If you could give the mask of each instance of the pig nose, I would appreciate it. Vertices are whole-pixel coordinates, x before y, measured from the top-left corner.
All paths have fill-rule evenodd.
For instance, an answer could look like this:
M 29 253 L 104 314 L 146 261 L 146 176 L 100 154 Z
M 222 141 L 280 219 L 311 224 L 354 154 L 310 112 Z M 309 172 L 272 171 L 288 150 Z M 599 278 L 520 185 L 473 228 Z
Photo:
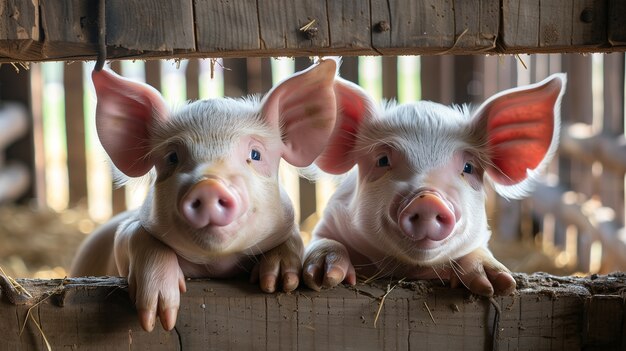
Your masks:
M 456 222 L 456 218 L 454 213 L 450 206 L 438 195 L 434 193 L 427 192 L 417 194 L 413 200 L 404 208 L 401 211 L 398 218 L 399 225 L 404 234 L 415 240 L 419 240 L 428 239 L 434 241 L 439 241 L 444 239 L 452 233 Z
M 222 182 L 215 179 L 205 179 L 194 185 L 183 197 L 180 206 L 180 211 L 184 219 L 194 228 L 199 229 L 208 225 L 225 226 L 231 223 L 235 218 L 240 206 L 236 196 Z

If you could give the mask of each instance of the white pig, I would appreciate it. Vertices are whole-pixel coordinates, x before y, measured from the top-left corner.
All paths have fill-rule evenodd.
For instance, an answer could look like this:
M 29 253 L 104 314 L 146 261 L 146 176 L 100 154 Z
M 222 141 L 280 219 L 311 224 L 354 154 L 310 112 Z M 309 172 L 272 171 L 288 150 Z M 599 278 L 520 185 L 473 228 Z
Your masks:
M 515 282 L 508 270 L 494 258 L 487 245 L 491 234 L 487 222 L 483 181 L 489 179 L 497 192 L 507 198 L 521 198 L 530 190 L 538 174 L 549 162 L 558 145 L 560 102 L 565 89 L 565 74 L 556 74 L 539 83 L 501 92 L 487 100 L 472 113 L 467 107 L 450 107 L 427 101 L 404 104 L 387 103 L 379 106 L 358 86 L 337 77 L 335 85 L 338 109 L 337 126 L 327 148 L 316 162 L 322 170 L 336 175 L 346 172 L 356 165 L 331 198 L 320 222 L 313 231 L 313 239 L 305 254 L 303 277 L 305 284 L 316 290 L 345 282 L 355 285 L 357 273 L 365 277 L 391 277 L 415 279 L 449 279 L 453 288 L 462 284 L 474 293 L 487 296 L 511 293 L 515 288 Z
M 150 332 L 158 316 L 164 329 L 171 330 L 175 325 L 181 293 L 185 291 L 185 277 L 215 278 L 251 274 L 251 281 L 258 281 L 263 292 L 273 292 L 282 285 L 284 291 L 293 291 L 299 285 L 303 248 L 291 201 L 277 179 L 280 158 L 299 168 L 310 165 L 323 149 L 335 125 L 336 107 L 333 85 L 337 62 L 327 58 L 275 86 L 260 102 L 258 98 L 201 100 L 172 111 L 168 109 L 161 95 L 148 85 L 127 80 L 109 71 L 93 72 L 92 77 L 97 96 L 96 125 L 99 139 L 114 165 L 128 177 L 142 176 L 154 169 L 154 178 L 146 199 L 139 209 L 125 212 L 115 217 L 89 236 L 78 252 L 71 269 L 71 276 L 116 275 L 128 277 L 129 293 L 136 305 L 142 327 Z

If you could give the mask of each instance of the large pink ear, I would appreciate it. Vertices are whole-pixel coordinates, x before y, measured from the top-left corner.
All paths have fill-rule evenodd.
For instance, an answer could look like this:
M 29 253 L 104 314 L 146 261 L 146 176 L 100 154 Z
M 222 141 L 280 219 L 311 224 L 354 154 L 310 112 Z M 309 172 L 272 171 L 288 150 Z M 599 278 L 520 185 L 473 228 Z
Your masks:
M 336 105 L 333 87 L 333 83 L 338 64 L 334 58 L 327 58 L 322 60 L 305 70 L 297 73 L 274 87 L 264 98 L 262 102 L 262 116 L 271 124 L 280 127 L 283 145 L 282 156 L 286 161 L 295 166 L 302 167 L 309 166 L 322 151 L 333 128 L 336 117 Z
M 489 158 L 486 172 L 494 184 L 495 190 L 503 196 L 511 198 L 520 198 L 530 190 L 537 176 L 549 163 L 558 145 L 560 122 L 560 103 L 565 90 L 566 74 L 555 74 L 536 84 L 507 90 L 495 95 L 481 105 L 476 114 L 475 131 L 480 134 L 479 138 L 486 143 L 485 147 Z
M 335 94 L 337 101 L 337 120 L 335 128 L 328 144 L 324 151 L 316 161 L 316 163 L 323 171 L 333 174 L 341 174 L 347 172 L 356 164 L 356 160 L 353 151 L 356 141 L 358 130 L 364 119 L 372 116 L 374 109 L 374 102 L 364 90 L 357 85 L 349 81 L 340 78 L 336 78 L 335 85 Z
M 167 112 L 164 101 L 159 92 L 148 85 L 128 80 L 110 71 L 93 71 L 92 78 L 97 97 L 96 118 L 96 129 L 101 143 L 114 164 L 118 169 L 128 176 L 135 177 L 144 175 L 152 168 L 153 163 L 148 156 L 150 145 L 150 138 L 149 131 L 155 120 L 165 118 Z

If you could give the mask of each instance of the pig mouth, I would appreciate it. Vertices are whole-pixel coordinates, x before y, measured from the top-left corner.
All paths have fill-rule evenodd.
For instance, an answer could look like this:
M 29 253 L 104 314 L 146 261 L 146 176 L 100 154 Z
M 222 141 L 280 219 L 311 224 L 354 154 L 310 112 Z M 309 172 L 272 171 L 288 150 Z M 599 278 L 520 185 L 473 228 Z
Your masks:
M 390 210 L 390 214 L 397 226 L 401 236 L 406 239 L 410 240 L 412 247 L 424 250 L 433 249 L 444 245 L 453 234 L 459 217 L 453 203 L 448 200 L 444 195 L 433 189 L 425 188 L 421 188 L 407 196 L 398 195 Z

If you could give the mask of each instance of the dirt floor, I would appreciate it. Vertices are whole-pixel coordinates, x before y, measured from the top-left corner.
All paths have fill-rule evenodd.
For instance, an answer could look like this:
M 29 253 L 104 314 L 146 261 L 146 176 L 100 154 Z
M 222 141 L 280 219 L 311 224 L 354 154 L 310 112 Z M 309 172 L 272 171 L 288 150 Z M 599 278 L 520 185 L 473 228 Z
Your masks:
M 62 278 L 66 276 L 73 257 L 79 245 L 85 238 L 98 224 L 91 220 L 86 209 L 82 208 L 77 208 L 58 213 L 51 211 L 35 211 L 27 207 L 3 206 L 0 210 L 0 265 L 8 275 L 18 278 Z M 574 271 L 556 267 L 552 258 L 529 245 L 523 245 L 518 243 L 508 244 L 495 241 L 491 245 L 495 256 L 514 272 L 530 273 L 539 271 L 559 275 L 568 275 Z

